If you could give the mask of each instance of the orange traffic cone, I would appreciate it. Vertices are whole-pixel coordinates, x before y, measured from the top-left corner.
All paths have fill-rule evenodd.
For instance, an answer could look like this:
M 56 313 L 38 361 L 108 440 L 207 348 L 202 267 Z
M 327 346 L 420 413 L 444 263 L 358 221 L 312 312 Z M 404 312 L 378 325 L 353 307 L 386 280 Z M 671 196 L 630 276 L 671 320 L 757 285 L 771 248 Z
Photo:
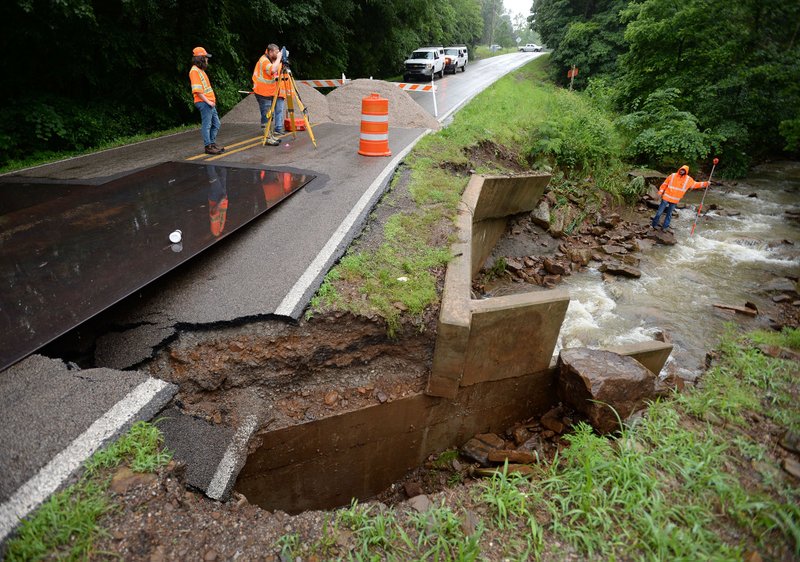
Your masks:
M 388 99 L 382 98 L 376 92 L 362 99 L 362 113 L 360 131 L 360 144 L 358 153 L 367 156 L 391 156 L 388 141 Z

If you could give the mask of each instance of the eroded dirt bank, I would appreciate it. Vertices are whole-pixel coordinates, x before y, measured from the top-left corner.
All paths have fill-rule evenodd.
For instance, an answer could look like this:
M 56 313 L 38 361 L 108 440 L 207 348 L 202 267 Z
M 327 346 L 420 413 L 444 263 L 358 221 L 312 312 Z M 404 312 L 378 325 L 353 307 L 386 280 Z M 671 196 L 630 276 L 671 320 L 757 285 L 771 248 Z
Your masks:
M 187 413 L 214 422 L 235 426 L 246 409 L 257 407 L 264 415 L 263 420 L 273 429 L 403 397 L 423 388 L 432 357 L 433 335 L 431 331 L 407 330 L 393 338 L 388 337 L 384 322 L 345 313 L 318 316 L 294 324 L 275 320 L 202 332 L 183 333 L 154 359 L 148 367 L 152 375 L 179 385 L 176 404 Z

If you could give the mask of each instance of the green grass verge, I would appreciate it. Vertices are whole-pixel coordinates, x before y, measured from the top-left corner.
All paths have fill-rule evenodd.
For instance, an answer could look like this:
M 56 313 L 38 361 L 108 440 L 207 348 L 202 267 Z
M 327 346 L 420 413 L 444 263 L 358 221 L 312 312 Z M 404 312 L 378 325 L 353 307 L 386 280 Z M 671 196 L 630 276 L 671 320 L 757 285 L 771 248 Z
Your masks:
M 94 543 L 104 532 L 98 524 L 99 518 L 114 508 L 106 493 L 110 482 L 110 470 L 126 462 L 134 472 L 152 472 L 169 462 L 172 454 L 162 449 L 163 437 L 154 425 L 143 422 L 136 422 L 129 432 L 110 445 L 94 454 L 85 465 L 85 469 L 78 482 L 53 495 L 30 516 L 21 522 L 15 537 L 8 542 L 6 556 L 7 561 L 26 561 L 54 557 L 70 560 L 86 560 L 93 552 Z
M 407 171 L 401 170 L 381 204 L 390 208 L 398 203 L 393 189 L 406 173 L 413 208 L 406 205 L 385 223 L 382 245 L 373 249 L 360 249 L 356 244 L 329 273 L 311 303 L 308 314 L 334 309 L 385 318 L 390 335 L 396 331 L 403 318 L 421 325 L 424 311 L 437 301 L 436 279 L 450 258 L 452 222 L 471 169 L 479 173 L 506 173 L 531 170 L 554 171 L 551 187 L 558 205 L 566 207 L 578 198 L 586 202 L 581 211 L 567 218 L 567 233 L 578 226 L 583 218 L 598 209 L 602 200 L 600 190 L 609 191 L 621 198 L 627 194 L 624 167 L 619 158 L 622 146 L 611 116 L 588 96 L 557 88 L 547 81 L 548 56 L 542 56 L 500 80 L 456 113 L 450 126 L 422 139 L 406 159 Z
M 495 476 L 445 494 L 425 513 L 355 503 L 335 513 L 321 538 L 315 541 L 285 538 L 283 544 L 293 545 L 283 554 L 303 557 L 312 555 L 355 560 L 468 560 L 485 559 L 534 560 L 740 560 L 755 550 L 765 559 L 789 559 L 800 556 L 800 487 L 777 467 L 776 458 L 760 440 L 767 429 L 751 427 L 754 414 L 763 418 L 765 424 L 796 430 L 800 421 L 798 363 L 766 356 L 753 349 L 761 342 L 800 350 L 800 330 L 787 329 L 783 333 L 755 332 L 745 335 L 728 332 L 720 346 L 720 363 L 705 374 L 699 387 L 653 403 L 644 417 L 612 438 L 597 435 L 583 422 L 567 438 L 570 444 L 549 466 L 540 466 L 533 480 L 499 470 Z M 352 551 L 337 550 L 335 538 L 343 529 L 352 534 Z M 481 514 L 472 534 L 464 531 L 467 512 Z M 757 460 L 765 466 L 754 474 L 752 462 Z
M 474 61 L 489 58 L 496 56 L 518 52 L 517 47 L 505 47 L 493 52 L 488 45 L 478 45 L 469 53 L 471 60 Z

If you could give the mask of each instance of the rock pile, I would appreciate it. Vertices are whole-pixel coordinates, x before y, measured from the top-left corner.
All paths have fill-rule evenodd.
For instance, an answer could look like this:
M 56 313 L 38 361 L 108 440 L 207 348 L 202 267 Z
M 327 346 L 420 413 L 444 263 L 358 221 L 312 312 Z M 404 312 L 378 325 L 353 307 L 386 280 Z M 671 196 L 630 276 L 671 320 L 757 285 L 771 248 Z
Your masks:
M 556 452 L 567 446 L 567 442 L 561 438 L 576 421 L 574 414 L 560 405 L 555 407 L 539 418 L 532 418 L 508 428 L 502 437 L 494 433 L 478 434 L 465 443 L 460 450 L 462 456 L 478 465 L 464 468 L 466 472 L 475 476 L 490 476 L 498 468 L 508 461 L 508 471 L 525 475 L 532 474 L 531 464 L 552 460 Z
M 551 211 L 549 203 L 545 198 L 533 212 L 512 222 L 506 237 L 526 239 L 543 229 L 550 235 L 562 239 L 553 255 L 503 256 L 506 272 L 516 281 L 551 288 L 573 273 L 585 271 L 592 262 L 602 272 L 607 280 L 617 276 L 632 278 L 642 277 L 639 267 L 642 252 L 650 250 L 655 244 L 672 245 L 676 243 L 674 234 L 622 220 L 618 214 L 610 214 L 604 217 L 598 214 L 594 222 L 579 227 L 576 233 L 567 236 L 562 232 L 563 216 Z M 474 287 L 477 294 L 485 292 L 485 288 L 478 280 Z M 529 243 L 531 250 L 539 251 L 535 244 Z M 547 242 L 541 242 L 541 246 L 546 246 Z M 517 247 L 526 247 L 523 243 Z

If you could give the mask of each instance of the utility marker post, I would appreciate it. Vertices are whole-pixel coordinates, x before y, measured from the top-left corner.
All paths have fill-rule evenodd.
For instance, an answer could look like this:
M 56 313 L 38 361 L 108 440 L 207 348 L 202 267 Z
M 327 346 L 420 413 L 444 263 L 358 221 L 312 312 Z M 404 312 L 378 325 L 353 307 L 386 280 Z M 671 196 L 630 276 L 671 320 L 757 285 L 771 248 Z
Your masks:
M 570 81 L 569 90 L 572 91 L 573 87 L 574 78 L 578 73 L 578 68 L 574 65 L 572 65 L 572 68 L 568 71 L 567 75 L 570 79 Z

